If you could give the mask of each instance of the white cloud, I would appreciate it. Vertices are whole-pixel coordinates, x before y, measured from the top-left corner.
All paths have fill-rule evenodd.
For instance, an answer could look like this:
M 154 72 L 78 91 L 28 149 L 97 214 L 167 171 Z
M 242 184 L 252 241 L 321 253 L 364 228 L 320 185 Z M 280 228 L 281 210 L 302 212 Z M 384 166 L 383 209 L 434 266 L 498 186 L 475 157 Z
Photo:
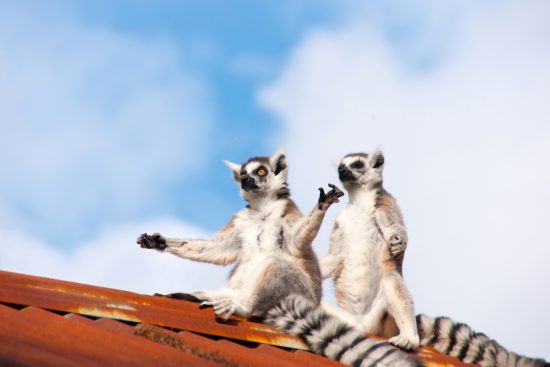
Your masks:
M 447 42 L 452 42 L 433 68 L 421 72 L 404 64 L 392 43 L 375 27 L 355 14 L 353 22 L 343 29 L 319 29 L 311 31 L 293 52 L 281 77 L 260 93 L 260 101 L 283 121 L 287 130 L 285 139 L 291 168 L 290 184 L 300 204 L 312 204 L 317 185 L 337 180 L 331 161 L 350 151 L 369 151 L 380 145 L 387 155 L 386 186 L 397 198 L 405 214 L 411 239 L 405 266 L 405 276 L 415 298 L 418 311 L 434 315 L 447 315 L 468 323 L 498 340 L 510 349 L 530 355 L 550 358 L 545 337 L 550 325 L 548 314 L 550 307 L 550 230 L 547 212 L 550 202 L 550 89 L 549 4 L 541 0 L 481 7 L 471 4 L 460 9 L 450 31 L 440 24 L 431 31 L 438 38 L 441 32 L 454 35 Z M 319 253 L 326 254 L 330 222 L 339 208 L 334 208 L 317 241 Z M 416 40 L 424 46 L 431 41 L 423 38 Z
M 161 219 L 155 221 L 129 224 L 105 231 L 96 238 L 76 246 L 75 250 L 68 252 L 42 242 L 25 234 L 5 228 L 0 228 L 0 269 L 4 270 L 120 289 L 148 294 L 156 293 L 185 292 L 204 289 L 220 288 L 224 283 L 227 270 L 217 266 L 188 261 L 169 254 L 163 254 L 153 250 L 142 249 L 136 243 L 136 239 L 139 234 L 145 232 L 151 233 L 158 232 L 176 237 L 203 238 L 207 235 L 204 231 L 182 222 L 171 219 Z
M 0 17 L 0 134 L 2 142 L 0 191 L 11 194 L 0 199 L 0 205 L 27 228 L 45 227 L 58 238 L 62 237 L 63 229 L 69 227 L 74 237 L 78 238 L 81 227 L 92 228 L 97 221 L 131 216 L 150 208 L 165 198 L 163 193 L 168 185 L 189 173 L 194 167 L 192 156 L 208 153 L 205 138 L 210 128 L 210 105 L 205 84 L 186 70 L 185 53 L 169 39 L 139 37 L 116 30 L 72 23 L 69 16 L 61 19 L 6 6 Z

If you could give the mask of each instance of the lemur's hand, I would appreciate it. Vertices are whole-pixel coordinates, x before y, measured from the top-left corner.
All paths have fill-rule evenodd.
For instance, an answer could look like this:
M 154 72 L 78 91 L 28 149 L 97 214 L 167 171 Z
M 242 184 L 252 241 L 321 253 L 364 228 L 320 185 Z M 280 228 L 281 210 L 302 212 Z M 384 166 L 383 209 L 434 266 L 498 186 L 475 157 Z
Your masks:
M 396 233 L 390 236 L 390 245 L 389 247 L 391 256 L 395 258 L 398 257 L 404 253 L 406 249 L 407 245 L 407 237 L 406 233 Z
M 329 208 L 333 203 L 338 203 L 340 197 L 344 196 L 344 194 L 339 188 L 332 184 L 327 185 L 332 189 L 326 194 L 323 188 L 319 188 L 320 193 L 318 201 L 318 208 L 321 210 L 325 210 Z
M 138 237 L 137 242 L 142 248 L 153 249 L 163 251 L 167 247 L 166 242 L 163 236 L 158 233 L 154 233 L 153 235 L 148 235 L 146 232 Z

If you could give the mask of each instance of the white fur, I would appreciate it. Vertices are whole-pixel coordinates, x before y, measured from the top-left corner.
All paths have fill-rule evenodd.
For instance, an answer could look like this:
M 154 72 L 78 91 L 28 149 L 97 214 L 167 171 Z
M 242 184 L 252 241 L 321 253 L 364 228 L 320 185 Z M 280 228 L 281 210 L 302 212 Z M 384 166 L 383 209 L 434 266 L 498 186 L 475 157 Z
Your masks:
M 356 315 L 358 321 L 375 306 L 375 301 L 384 303 L 385 299 L 380 293 L 381 274 L 378 270 L 378 262 L 383 240 L 373 221 L 374 204 L 374 194 L 361 192 L 358 197 L 350 197 L 350 202 L 340 213 L 337 218 L 341 231 L 346 234 L 340 241 L 338 245 L 345 270 L 340 277 L 344 289 L 346 304 L 344 308 Z M 370 332 L 375 332 L 378 330 L 366 330 Z

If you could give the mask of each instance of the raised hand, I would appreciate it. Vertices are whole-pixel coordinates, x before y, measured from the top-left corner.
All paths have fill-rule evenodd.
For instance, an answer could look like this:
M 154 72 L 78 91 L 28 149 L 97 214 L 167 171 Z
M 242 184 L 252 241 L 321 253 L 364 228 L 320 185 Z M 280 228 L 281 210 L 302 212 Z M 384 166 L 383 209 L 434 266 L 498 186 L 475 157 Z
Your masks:
M 318 208 L 321 210 L 325 210 L 329 208 L 333 203 L 338 203 L 340 197 L 344 196 L 344 194 L 338 187 L 333 184 L 327 184 L 332 189 L 326 194 L 323 188 L 319 188 L 320 194 L 319 193 Z

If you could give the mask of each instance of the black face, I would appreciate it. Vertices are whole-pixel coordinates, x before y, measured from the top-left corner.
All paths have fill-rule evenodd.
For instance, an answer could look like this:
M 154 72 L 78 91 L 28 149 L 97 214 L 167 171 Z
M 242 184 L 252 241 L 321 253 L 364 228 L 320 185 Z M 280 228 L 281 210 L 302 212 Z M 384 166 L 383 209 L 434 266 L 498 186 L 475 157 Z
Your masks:
M 259 187 L 256 183 L 253 177 L 252 177 L 248 175 L 244 175 L 242 176 L 241 177 L 241 188 L 246 191 L 256 190 L 260 188 Z
M 241 188 L 246 191 L 254 191 L 260 189 L 260 187 L 257 183 L 255 176 L 259 182 L 265 182 L 268 173 L 268 169 L 262 165 L 261 165 L 250 174 L 248 174 L 244 168 L 241 171 Z
M 351 170 L 341 163 L 338 168 L 339 178 L 342 182 L 351 182 L 356 180 L 356 179 Z

